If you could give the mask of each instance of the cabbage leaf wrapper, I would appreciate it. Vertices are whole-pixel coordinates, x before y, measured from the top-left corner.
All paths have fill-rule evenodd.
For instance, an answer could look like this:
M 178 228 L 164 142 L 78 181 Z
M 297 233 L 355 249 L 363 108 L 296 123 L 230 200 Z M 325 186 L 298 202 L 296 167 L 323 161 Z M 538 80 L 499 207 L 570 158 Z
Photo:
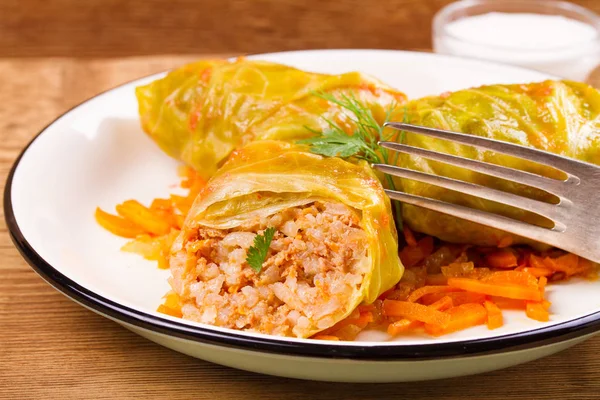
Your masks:
M 398 241 L 389 199 L 369 165 L 363 161 L 352 162 L 333 157 L 324 157 L 309 152 L 306 146 L 280 141 L 256 141 L 235 151 L 198 196 L 171 251 L 171 286 L 183 301 L 182 313 L 185 319 L 231 328 L 285 336 L 308 337 L 330 327 L 347 316 L 361 303 L 371 303 L 400 280 L 404 270 L 398 256 Z M 275 230 L 264 261 L 257 271 L 248 265 L 248 249 L 256 244 L 257 237 L 264 240 L 267 230 Z
M 407 121 L 412 124 L 466 133 L 532 147 L 595 164 L 600 164 L 600 92 L 586 84 L 567 81 L 545 81 L 540 83 L 484 86 L 411 101 L 406 105 Z M 501 243 L 532 243 L 526 239 L 448 215 L 404 204 L 403 209 L 403 219 L 413 229 L 452 242 L 489 246 L 495 246 Z M 415 134 L 404 133 L 403 142 L 409 145 L 501 165 L 564 180 L 563 174 L 552 168 L 505 155 Z M 404 155 L 399 160 L 400 165 L 413 169 L 482 185 L 544 201 L 556 201 L 553 195 L 533 188 L 422 158 Z M 402 179 L 402 187 L 405 192 L 441 200 L 503 215 L 516 219 L 544 225 L 547 221 L 538 216 L 513 208 L 423 183 Z
M 240 59 L 232 62 L 224 60 L 202 61 L 183 66 L 171 72 L 164 77 L 136 89 L 141 123 L 144 130 L 166 153 L 199 171 L 206 178 L 210 177 L 234 149 L 255 140 L 274 139 L 291 141 L 312 136 L 310 129 L 320 131 L 327 127 L 326 118 L 348 127 L 348 131 L 352 131 L 352 123 L 348 117 L 339 107 L 313 95 L 316 92 L 352 95 L 368 106 L 375 117 L 382 119 L 390 105 L 403 103 L 406 99 L 405 95 L 372 78 L 358 72 L 330 75 L 307 72 L 287 66 L 269 62 Z

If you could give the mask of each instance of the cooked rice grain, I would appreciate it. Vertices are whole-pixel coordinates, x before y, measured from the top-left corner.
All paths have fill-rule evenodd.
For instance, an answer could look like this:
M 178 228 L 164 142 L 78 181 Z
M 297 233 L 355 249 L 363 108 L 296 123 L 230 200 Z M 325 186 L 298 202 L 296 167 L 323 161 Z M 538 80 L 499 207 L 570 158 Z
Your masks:
M 360 219 L 356 212 L 342 204 L 316 202 L 305 206 L 291 208 L 265 218 L 258 219 L 232 229 L 220 230 L 201 227 L 187 228 L 175 245 L 171 259 L 172 287 L 181 298 L 183 318 L 199 322 L 236 329 L 257 331 L 269 334 L 304 337 L 313 332 L 315 326 L 322 330 L 336 323 L 335 315 L 345 314 L 351 297 L 359 288 L 368 267 L 367 248 L 367 236 L 359 225 Z M 253 245 L 255 235 L 263 233 L 267 227 L 274 227 L 276 232 L 261 272 L 257 273 L 246 262 L 247 249 Z

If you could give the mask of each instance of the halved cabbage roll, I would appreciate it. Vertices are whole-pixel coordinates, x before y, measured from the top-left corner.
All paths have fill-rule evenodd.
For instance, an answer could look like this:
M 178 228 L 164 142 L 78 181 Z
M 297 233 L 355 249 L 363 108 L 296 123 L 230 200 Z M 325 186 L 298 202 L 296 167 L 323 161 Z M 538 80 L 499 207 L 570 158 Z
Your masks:
M 310 153 L 304 146 L 278 141 L 266 140 L 252 143 L 236 151 L 199 194 L 172 249 L 170 258 L 171 286 L 183 302 L 182 312 L 185 319 L 231 328 L 285 336 L 308 337 L 333 325 L 347 316 L 362 302 L 370 303 L 398 282 L 404 270 L 398 256 L 397 236 L 389 200 L 376 176 L 366 162 L 353 163 L 337 158 L 328 158 Z M 257 235 L 263 238 L 268 228 L 275 229 L 260 271 L 253 269 L 246 259 Z
M 368 106 L 376 118 L 383 119 L 388 108 L 394 103 L 404 103 L 406 96 L 374 79 L 357 72 L 334 75 L 311 73 L 275 63 L 240 59 L 234 62 L 222 60 L 214 61 L 202 61 L 187 65 L 173 71 L 163 78 L 136 89 L 142 128 L 166 153 L 194 168 L 206 177 L 210 177 L 233 150 L 253 140 L 267 139 L 290 140 L 302 139 L 312 135 L 308 128 L 321 131 L 328 124 L 323 117 L 331 119 L 351 129 L 351 121 L 339 107 L 313 95 L 313 91 L 333 94 L 351 94 Z
M 413 124 L 461 132 L 529 146 L 596 164 L 600 164 L 600 92 L 586 84 L 566 81 L 547 81 L 529 84 L 485 86 L 412 101 L 406 105 L 407 115 L 404 119 Z M 435 236 L 447 241 L 483 245 L 497 245 L 501 242 L 528 243 L 525 239 L 494 229 L 436 212 L 408 205 L 403 205 L 403 218 L 412 229 Z M 404 143 L 414 146 L 506 166 L 560 179 L 562 175 L 552 168 L 496 153 L 415 134 L 405 133 Z M 413 156 L 401 156 L 399 164 L 413 169 L 475 183 L 545 201 L 552 201 L 553 196 L 541 191 L 478 173 Z M 529 213 L 423 183 L 403 179 L 402 184 L 404 192 L 438 199 L 500 214 L 516 219 L 544 224 L 543 220 Z

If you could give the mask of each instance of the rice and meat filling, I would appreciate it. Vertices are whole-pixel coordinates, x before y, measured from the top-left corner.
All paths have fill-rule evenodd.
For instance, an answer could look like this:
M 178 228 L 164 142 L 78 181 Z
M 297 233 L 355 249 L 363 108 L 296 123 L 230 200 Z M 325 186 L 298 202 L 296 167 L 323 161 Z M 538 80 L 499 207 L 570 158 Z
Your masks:
M 333 315 L 349 306 L 349 300 L 361 285 L 370 265 L 367 234 L 360 226 L 360 216 L 352 209 L 342 204 L 326 202 L 315 202 L 304 206 L 290 208 L 270 216 L 249 221 L 238 227 L 225 230 L 195 227 L 187 231 L 181 248 L 175 250 L 171 259 L 172 286 L 183 301 L 182 313 L 185 319 L 236 329 L 257 331 L 276 335 L 305 337 L 315 324 L 319 329 L 328 328 L 336 322 Z M 247 251 L 253 245 L 255 234 L 262 234 L 269 226 L 277 229 L 261 271 L 257 273 L 246 263 Z

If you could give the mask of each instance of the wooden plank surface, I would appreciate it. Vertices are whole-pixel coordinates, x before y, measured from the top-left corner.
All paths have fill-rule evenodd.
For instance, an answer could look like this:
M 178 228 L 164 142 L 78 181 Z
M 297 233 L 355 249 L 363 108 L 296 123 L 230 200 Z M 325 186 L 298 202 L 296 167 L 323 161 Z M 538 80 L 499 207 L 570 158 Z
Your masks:
M 155 54 L 193 54 L 215 52 L 233 52 L 250 53 L 315 48 L 386 48 L 399 49 L 431 47 L 431 21 L 435 12 L 453 0 L 199 0 L 0 0 L 0 57 L 21 56 L 51 56 L 106 57 Z M 600 0 L 575 0 L 576 2 L 600 13 Z
M 75 304 L 55 291 L 33 272 L 20 257 L 10 241 L 3 218 L 0 224 L 0 399 L 109 399 L 122 398 L 169 399 L 355 399 L 462 399 L 473 398 L 491 400 L 524 399 L 600 399 L 600 337 L 553 356 L 517 367 L 478 376 L 422 383 L 368 385 L 307 382 L 265 376 L 234 370 L 187 357 L 156 345 Z M 177 65 L 198 57 L 184 56 L 154 57 L 105 60 L 47 59 L 0 59 L 0 172 L 2 184 L 12 162 L 20 150 L 39 130 L 60 113 L 82 100 L 98 92 L 130 79 Z

